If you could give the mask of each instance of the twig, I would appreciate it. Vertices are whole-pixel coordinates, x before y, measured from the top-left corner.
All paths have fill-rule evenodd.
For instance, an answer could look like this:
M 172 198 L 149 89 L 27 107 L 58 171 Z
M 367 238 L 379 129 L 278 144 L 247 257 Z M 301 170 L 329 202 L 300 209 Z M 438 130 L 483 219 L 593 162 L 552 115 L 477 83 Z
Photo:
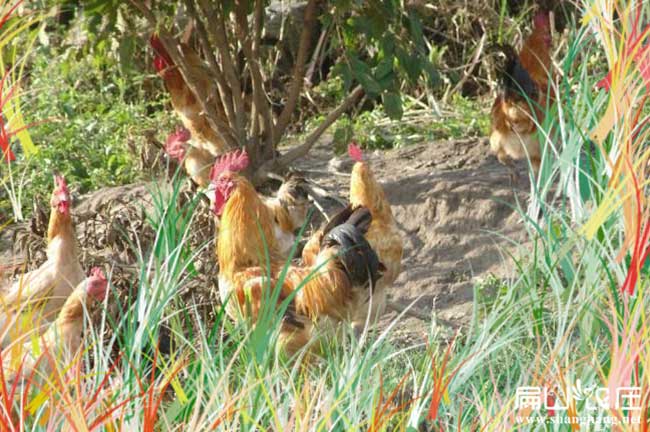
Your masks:
M 317 0 L 310 0 L 307 5 L 304 13 L 303 26 L 300 39 L 299 47 L 288 96 L 287 101 L 278 119 L 275 129 L 274 135 L 277 139 L 273 142 L 275 147 L 284 133 L 289 123 L 294 112 L 302 89 L 304 85 L 305 68 L 312 31 L 316 23 L 316 14 Z
M 237 125 L 236 114 L 234 109 L 232 96 L 228 84 L 223 76 L 223 72 L 217 61 L 207 33 L 205 25 L 199 16 L 195 7 L 193 0 L 185 0 L 186 7 L 189 15 L 195 22 L 197 31 L 202 48 L 210 66 L 215 73 L 220 99 L 229 121 L 232 124 Z M 241 142 L 245 137 L 242 130 L 236 129 L 237 140 Z
M 364 94 L 362 86 L 358 84 L 352 91 L 339 105 L 338 107 L 331 111 L 319 126 L 312 132 L 308 135 L 303 144 L 294 147 L 278 158 L 267 162 L 259 168 L 255 176 L 255 183 L 262 181 L 266 178 L 266 173 L 273 170 L 287 166 L 297 159 L 306 155 L 324 132 L 348 109 L 353 105 L 360 96 Z
M 233 98 L 236 122 L 235 127 L 239 134 L 245 132 L 245 122 L 246 114 L 239 77 L 234 65 L 234 62 L 229 49 L 227 34 L 225 28 L 223 9 L 215 18 L 214 14 L 210 14 L 211 7 L 205 0 L 201 0 L 200 5 L 201 13 L 206 16 L 211 24 L 206 28 L 212 37 L 219 53 L 221 64 Z
M 470 76 L 471 71 L 473 70 L 478 63 L 481 57 L 487 37 L 488 32 L 484 32 L 484 33 L 478 45 L 471 62 L 469 66 L 465 70 L 461 79 L 456 85 L 453 89 L 448 92 L 443 96 L 442 103 L 445 104 L 447 103 L 449 96 L 455 93 L 460 90 Z
M 247 13 L 245 2 L 239 2 L 236 8 L 236 32 L 250 71 L 253 89 L 253 99 L 257 114 L 261 116 L 262 121 L 263 131 L 267 144 L 272 144 L 274 140 L 274 133 L 270 107 L 264 89 L 264 80 L 259 61 L 259 55 L 253 51 L 253 45 L 249 33 Z M 262 0 L 256 0 L 258 3 Z
M 325 42 L 329 34 L 329 30 L 325 31 L 322 31 L 314 51 L 304 79 L 305 83 L 308 87 L 311 87 L 313 75 L 316 69 L 316 66 L 322 56 L 321 54 L 324 50 Z M 322 64 L 322 61 L 319 62 Z

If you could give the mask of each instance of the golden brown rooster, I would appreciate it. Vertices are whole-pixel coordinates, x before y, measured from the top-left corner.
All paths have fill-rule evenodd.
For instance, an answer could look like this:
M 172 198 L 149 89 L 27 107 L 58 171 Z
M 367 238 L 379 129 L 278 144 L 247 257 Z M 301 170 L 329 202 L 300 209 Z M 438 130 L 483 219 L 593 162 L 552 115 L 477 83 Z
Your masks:
M 64 365 L 69 362 L 78 351 L 82 343 L 84 320 L 84 308 L 89 307 L 88 300 L 100 301 L 106 296 L 107 288 L 107 281 L 100 268 L 93 268 L 88 277 L 81 282 L 67 298 L 56 319 L 47 329 L 40 339 L 39 352 L 43 353 L 47 352 L 49 357 L 55 359 Z M 40 359 L 42 354 L 38 355 L 33 352 L 33 341 L 26 342 L 22 341 L 16 346 L 10 346 L 3 351 L 3 371 L 5 379 L 9 385 L 16 377 L 18 370 L 23 377 L 29 376 L 37 365 L 41 373 L 47 373 L 51 366 L 49 358 Z
M 304 345 L 311 338 L 312 322 L 326 317 L 338 321 L 351 318 L 360 296 L 365 296 L 369 285 L 374 287 L 384 268 L 363 236 L 371 220 L 369 209 L 360 208 L 339 219 L 339 223 L 323 233 L 314 265 L 288 267 L 285 278 L 280 282 L 280 274 L 285 264 L 278 250 L 278 245 L 273 232 L 273 215 L 248 180 L 237 173 L 248 165 L 248 157 L 244 151 L 229 154 L 218 160 L 213 169 L 215 196 L 214 212 L 222 217 L 217 242 L 217 252 L 220 269 L 219 278 L 219 289 L 223 302 L 228 301 L 226 310 L 232 318 L 239 319 L 244 315 L 255 320 L 263 302 L 270 298 L 270 291 L 280 283 L 278 303 L 295 294 L 289 305 L 281 331 L 281 336 L 286 349 L 291 354 Z
M 31 328 L 53 320 L 74 288 L 84 279 L 84 273 L 79 261 L 77 243 L 71 212 L 71 197 L 65 179 L 60 176 L 55 176 L 55 185 L 50 202 L 51 208 L 47 238 L 47 261 L 37 269 L 23 275 L 11 285 L 0 289 L 0 339 L 3 345 L 13 338 L 11 334 L 22 335 L 24 324 Z M 20 322 L 21 315 L 29 318 L 27 323 Z M 28 316 L 28 310 L 32 315 Z
M 265 213 L 269 215 L 270 222 L 268 227 L 271 231 L 268 238 L 273 238 L 276 250 L 281 258 L 286 259 L 296 241 L 296 231 L 301 228 L 306 219 L 310 206 L 310 202 L 306 187 L 306 183 L 304 179 L 298 176 L 290 176 L 285 179 L 274 197 L 258 196 L 261 203 L 265 208 Z M 218 200 L 215 182 L 219 175 L 220 165 L 216 162 L 212 169 L 210 176 L 212 183 L 210 187 L 209 199 L 213 204 Z
M 534 26 L 532 34 L 527 38 L 519 55 L 510 45 L 501 48 L 505 63 L 500 67 L 501 81 L 499 93 L 492 107 L 492 122 L 490 140 L 490 149 L 497 157 L 499 161 L 513 169 L 512 160 L 529 159 L 536 177 L 541 163 L 541 151 L 537 133 L 537 125 L 543 121 L 545 108 L 549 99 L 553 96 L 548 87 L 549 77 L 551 69 L 551 37 L 548 13 L 539 11 L 534 18 Z M 513 178 L 517 176 L 512 170 Z

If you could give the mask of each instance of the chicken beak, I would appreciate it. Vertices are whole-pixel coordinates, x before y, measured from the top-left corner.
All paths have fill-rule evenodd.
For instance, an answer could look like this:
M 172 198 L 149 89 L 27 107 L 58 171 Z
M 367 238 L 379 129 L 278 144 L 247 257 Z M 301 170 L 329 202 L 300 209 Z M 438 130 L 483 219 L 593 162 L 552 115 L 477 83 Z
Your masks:
M 208 199 L 210 204 L 210 208 L 213 208 L 216 198 L 216 187 L 214 183 L 210 183 L 207 187 L 204 192 L 205 195 Z

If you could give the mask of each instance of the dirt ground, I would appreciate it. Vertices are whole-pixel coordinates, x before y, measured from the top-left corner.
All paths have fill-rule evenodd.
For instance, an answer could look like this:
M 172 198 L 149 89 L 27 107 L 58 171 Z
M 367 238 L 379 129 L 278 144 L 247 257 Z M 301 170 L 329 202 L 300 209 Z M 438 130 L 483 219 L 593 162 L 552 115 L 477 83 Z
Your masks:
M 522 243 L 527 241 L 521 218 L 513 208 L 517 200 L 526 205 L 529 187 L 524 165 L 518 165 L 520 179 L 513 188 L 508 170 L 489 155 L 487 142 L 474 140 L 440 141 L 388 151 L 375 151 L 367 154 L 376 177 L 383 185 L 405 240 L 405 247 L 402 273 L 389 295 L 392 300 L 404 305 L 415 301 L 414 310 L 426 315 L 434 312 L 436 321 L 448 328 L 462 327 L 471 319 L 473 288 L 476 282 L 490 275 L 503 278 L 512 277 L 512 267 L 509 263 L 505 251 L 512 248 L 511 242 Z M 83 248 L 82 264 L 86 267 L 113 261 L 127 273 L 129 268 L 135 270 L 127 242 L 123 240 L 125 232 L 146 234 L 142 205 L 148 207 L 150 186 L 140 184 L 103 190 L 81 198 L 73 210 L 78 221 L 77 233 Z M 347 157 L 335 157 L 326 137 L 297 167 L 327 190 L 343 199 L 347 198 L 351 163 Z M 24 252 L 43 250 L 42 233 L 46 219 L 14 227 L 0 232 L 0 270 L 13 262 L 19 263 L 25 259 Z M 416 340 L 425 334 L 429 323 L 409 316 L 396 325 L 395 338 Z M 31 267 L 44 259 L 37 251 L 27 256 Z M 324 207 L 329 212 L 337 211 L 334 201 L 327 200 Z M 393 311 L 384 316 L 383 325 L 395 319 L 397 313 Z M 212 246 L 206 249 L 206 261 L 212 261 Z M 202 286 L 214 278 L 207 276 L 196 284 Z M 207 274 L 214 272 L 210 262 L 203 270 Z M 209 237 L 210 233 L 204 232 L 197 236 L 200 241 Z

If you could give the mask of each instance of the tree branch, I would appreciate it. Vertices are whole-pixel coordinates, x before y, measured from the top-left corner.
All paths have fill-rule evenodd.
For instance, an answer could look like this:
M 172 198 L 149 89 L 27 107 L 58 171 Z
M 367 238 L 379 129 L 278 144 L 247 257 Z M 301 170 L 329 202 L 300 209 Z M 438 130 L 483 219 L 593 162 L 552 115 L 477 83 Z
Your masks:
M 252 52 L 255 58 L 259 58 L 259 49 L 261 42 L 261 38 L 263 26 L 264 12 L 264 2 L 261 0 L 256 0 L 255 2 L 253 26 L 254 36 L 252 44 Z M 260 127 L 260 114 L 255 104 L 253 104 L 251 124 L 250 127 L 250 135 L 253 137 L 257 137 L 261 134 Z
M 267 177 L 269 172 L 286 167 L 297 159 L 306 155 L 315 144 L 321 136 L 345 111 L 349 109 L 364 92 L 362 86 L 358 84 L 352 91 L 335 109 L 331 111 L 319 126 L 307 136 L 303 144 L 293 147 L 277 159 L 268 161 L 259 168 L 255 175 L 255 182 L 259 183 Z
M 229 48 L 227 34 L 225 28 L 224 16 L 225 12 L 221 10 L 214 19 L 209 19 L 212 25 L 208 26 L 208 31 L 212 37 L 218 50 L 220 57 L 222 66 L 232 94 L 234 104 L 235 116 L 235 129 L 240 133 L 239 131 L 245 131 L 246 112 L 243 99 L 240 81 Z M 200 5 L 201 13 L 207 17 L 212 18 L 213 16 L 210 12 L 212 9 L 206 0 L 201 0 Z M 238 136 L 240 145 L 244 145 L 247 139 Z
M 274 134 L 275 138 L 274 143 L 274 147 L 279 142 L 289 124 L 298 102 L 300 94 L 304 84 L 305 68 L 313 29 L 316 23 L 316 13 L 318 0 L 309 0 L 304 13 L 303 26 L 295 65 L 291 82 L 291 87 L 288 94 L 287 101 L 276 123 Z
M 253 90 L 253 99 L 256 113 L 262 117 L 262 130 L 265 135 L 265 141 L 272 145 L 274 132 L 270 107 L 264 89 L 264 79 L 260 65 L 260 61 L 259 57 L 253 50 L 253 44 L 249 33 L 246 6 L 245 1 L 239 0 L 236 6 L 236 29 L 237 37 L 241 44 L 251 75 Z
M 201 45 L 210 66 L 215 73 L 215 77 L 220 98 L 222 104 L 225 112 L 231 125 L 236 125 L 236 115 L 233 104 L 232 94 L 228 85 L 224 77 L 224 73 L 218 63 L 214 54 L 214 50 L 211 45 L 209 39 L 205 26 L 198 14 L 195 6 L 193 0 L 185 0 L 185 2 L 189 16 L 194 20 Z M 236 135 L 238 140 L 246 139 L 242 135 L 242 131 L 236 130 Z

